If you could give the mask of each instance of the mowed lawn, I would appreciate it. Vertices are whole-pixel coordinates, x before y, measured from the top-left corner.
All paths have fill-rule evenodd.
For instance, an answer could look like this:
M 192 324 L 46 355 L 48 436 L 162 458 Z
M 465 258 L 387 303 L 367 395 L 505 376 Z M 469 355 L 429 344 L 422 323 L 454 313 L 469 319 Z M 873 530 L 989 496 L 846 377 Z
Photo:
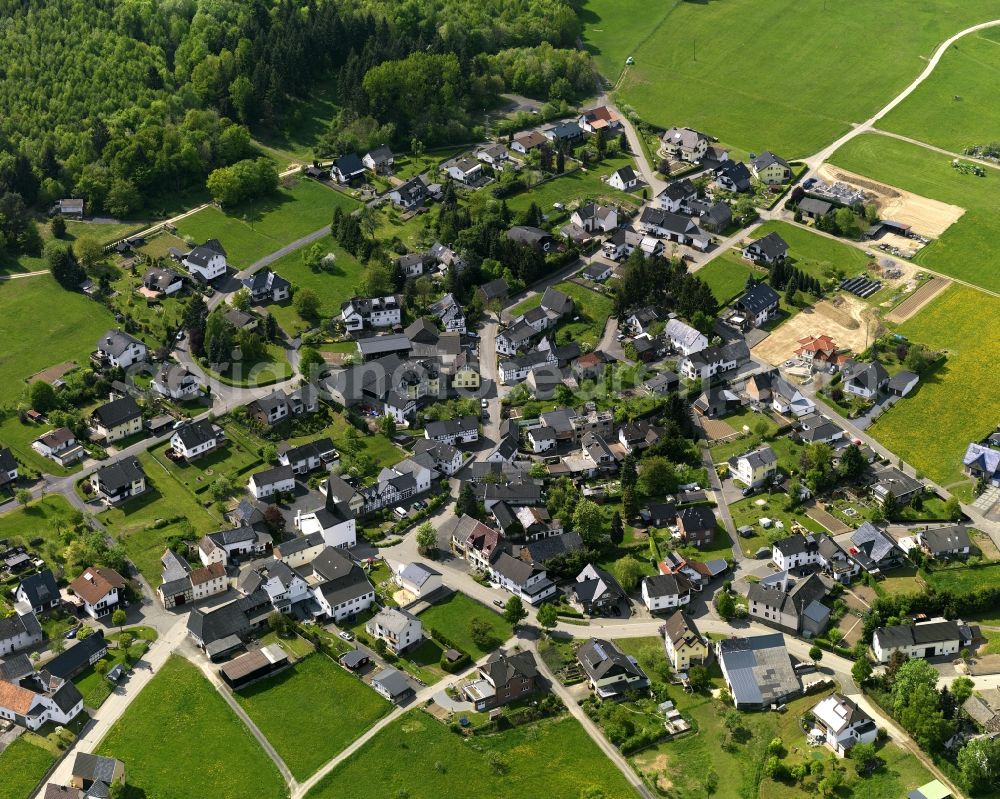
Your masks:
M 365 799 L 457 797 L 464 799 L 493 799 L 497 797 L 517 797 L 523 799 L 577 798 L 589 786 L 600 786 L 606 799 L 632 799 L 635 794 L 615 767 L 608 761 L 575 720 L 568 716 L 520 727 L 498 734 L 466 741 L 438 721 L 417 709 L 388 725 L 358 751 L 345 760 L 307 795 L 312 799 Z
M 511 627 L 501 616 L 481 604 L 461 593 L 455 593 L 445 601 L 437 603 L 420 614 L 420 620 L 425 630 L 433 629 L 446 637 L 452 644 L 476 659 L 487 654 L 508 639 L 511 635 Z M 493 646 L 481 648 L 471 638 L 471 623 L 475 619 L 489 624 L 494 640 Z
M 1000 291 L 1000 253 L 995 245 L 1000 238 L 1000 171 L 988 169 L 986 177 L 964 174 L 952 168 L 950 158 L 910 143 L 874 134 L 866 134 L 853 139 L 833 154 L 831 162 L 848 170 L 923 196 L 965 208 L 966 212 L 937 239 L 916 254 L 914 262 L 941 273 L 958 278 L 994 291 Z
M 635 57 L 616 91 L 617 102 L 634 107 L 642 119 L 664 128 L 674 125 L 696 127 L 744 150 L 770 149 L 789 159 L 814 153 L 848 129 L 851 122 L 863 122 L 911 82 L 940 42 L 969 24 L 997 17 L 1000 5 L 996 0 L 941 0 L 930 5 L 920 0 L 898 0 L 892 5 L 892 21 L 873 16 L 871 4 L 856 0 L 833 3 L 799 3 L 792 0 L 730 0 L 726 2 L 647 4 L 633 0 L 585 0 L 580 13 L 585 26 L 584 43 L 596 56 L 599 69 L 612 84 L 617 82 L 629 56 Z
M 369 687 L 322 654 L 313 654 L 298 662 L 289 670 L 236 692 L 235 698 L 276 749 L 297 780 L 303 780 L 342 750 L 391 709 L 392 705 Z M 294 723 L 292 719 L 308 719 L 308 724 Z
M 0 786 L 2 786 L 2 795 L 7 799 L 26 799 L 33 795 L 34 790 L 55 760 L 55 755 L 48 750 L 34 744 L 22 735 L 0 753 Z
M 731 251 L 722 253 L 693 274 L 708 285 L 720 306 L 725 306 L 738 297 L 745 289 L 748 277 L 752 275 L 758 280 L 766 278 L 767 272 L 759 269 L 736 253 Z
M 905 100 L 877 123 L 879 128 L 899 133 L 957 152 L 962 152 L 967 146 L 988 144 L 1000 140 L 1000 105 L 997 101 L 996 88 L 1000 81 L 1000 30 L 993 28 L 967 35 L 951 46 L 928 78 Z
M 0 354 L 0 403 L 14 405 L 27 387 L 24 380 L 31 375 L 48 367 L 68 361 L 85 364 L 101 335 L 116 325 L 114 319 L 104 307 L 80 293 L 65 291 L 49 274 L 9 281 L 0 282 Z
M 349 212 L 358 207 L 358 203 L 346 195 L 312 180 L 300 179 L 290 188 L 282 188 L 273 196 L 225 212 L 214 207 L 204 209 L 178 222 L 177 227 L 180 234 L 191 237 L 199 244 L 210 238 L 217 238 L 226 250 L 229 263 L 238 269 L 246 268 L 259 259 L 302 237 L 330 224 L 334 208 L 338 206 Z
M 1000 416 L 1000 398 L 996 391 L 996 364 L 1000 356 L 1000 300 L 968 287 L 954 285 L 897 329 L 909 339 L 948 352 L 945 364 L 918 385 L 917 390 L 881 417 L 868 431 L 884 445 L 946 488 L 959 485 L 964 487 L 963 497 L 968 500 L 971 481 L 962 475 L 962 456 L 969 442 L 980 440 L 994 428 Z
M 178 657 L 171 657 L 111 729 L 98 747 L 98 754 L 115 757 L 126 763 L 128 783 L 144 792 L 144 796 L 176 799 L 246 799 L 283 799 L 288 794 L 279 772 L 246 728 L 195 666 Z
M 49 494 L 27 505 L 0 516 L 0 538 L 27 545 L 34 539 L 43 539 L 43 544 L 32 548 L 46 559 L 62 561 L 62 553 L 69 542 L 68 538 L 64 540 L 62 531 L 69 532 L 71 528 L 70 519 L 79 516 L 65 498 L 57 494 Z
M 334 265 L 315 272 L 303 264 L 303 256 L 308 248 L 299 249 L 284 256 L 273 263 L 270 268 L 292 283 L 296 290 L 306 289 L 314 292 L 320 301 L 320 315 L 326 317 L 339 313 L 340 304 L 353 297 L 365 268 L 357 259 L 338 245 L 331 236 L 325 236 L 316 242 L 324 254 L 333 253 L 335 257 Z M 301 319 L 290 302 L 272 304 L 269 308 L 283 330 L 292 335 L 308 326 Z
M 837 276 L 852 276 L 863 272 L 870 259 L 863 251 L 802 227 L 787 222 L 777 221 L 766 221 L 752 233 L 752 238 L 757 239 L 775 231 L 789 245 L 789 264 L 816 278 L 823 282 Z
M 641 201 L 641 192 L 625 193 L 610 187 L 602 180 L 621 167 L 634 165 L 634 160 L 628 155 L 619 155 L 605 160 L 586 169 L 581 169 L 533 187 L 507 199 L 508 206 L 512 211 L 524 213 L 534 202 L 547 217 L 550 224 L 564 224 L 570 213 L 553 208 L 556 203 L 569 207 L 586 200 L 603 200 L 614 204 L 636 207 Z M 575 165 L 567 162 L 567 170 Z
M 146 475 L 147 492 L 99 515 L 100 520 L 116 538 L 120 537 L 130 559 L 154 589 L 161 583 L 161 567 L 160 558 L 170 539 L 179 535 L 194 538 L 225 526 L 221 518 L 206 508 L 148 452 L 139 456 Z

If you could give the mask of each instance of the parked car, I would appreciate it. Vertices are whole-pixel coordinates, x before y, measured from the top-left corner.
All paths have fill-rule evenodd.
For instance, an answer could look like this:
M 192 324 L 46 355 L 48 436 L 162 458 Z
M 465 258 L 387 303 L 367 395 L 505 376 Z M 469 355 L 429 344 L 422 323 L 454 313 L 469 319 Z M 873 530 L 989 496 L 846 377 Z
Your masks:
M 80 625 L 77 625 L 68 630 L 64 635 L 64 639 L 75 639 L 80 629 Z
M 400 519 L 406 518 L 407 514 L 407 510 L 401 506 L 397 506 L 392 512 Z
M 342 631 L 338 634 L 341 639 L 345 641 L 351 641 L 355 638 L 352 633 L 346 631 Z
M 498 598 L 493 600 L 493 604 L 499 608 L 504 608 L 505 604 L 502 600 Z

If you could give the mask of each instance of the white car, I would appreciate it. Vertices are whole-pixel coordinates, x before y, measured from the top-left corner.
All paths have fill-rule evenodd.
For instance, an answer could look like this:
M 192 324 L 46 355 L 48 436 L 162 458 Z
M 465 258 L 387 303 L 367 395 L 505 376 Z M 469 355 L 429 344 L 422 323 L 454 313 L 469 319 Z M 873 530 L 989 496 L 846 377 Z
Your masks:
M 487 399 L 483 398 L 482 400 L 481 398 L 481 405 L 482 409 L 488 409 L 489 405 L 489 403 Z
M 345 631 L 341 631 L 338 635 L 340 638 L 346 641 L 351 641 L 355 638 L 352 633 Z

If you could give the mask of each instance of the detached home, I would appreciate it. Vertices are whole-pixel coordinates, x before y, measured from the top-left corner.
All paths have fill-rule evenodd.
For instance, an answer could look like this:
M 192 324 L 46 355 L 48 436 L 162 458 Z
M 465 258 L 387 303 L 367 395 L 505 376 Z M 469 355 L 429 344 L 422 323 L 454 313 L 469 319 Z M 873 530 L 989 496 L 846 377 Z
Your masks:
M 281 302 L 288 299 L 291 295 L 291 284 L 279 275 L 267 268 L 258 271 L 251 276 L 243 280 L 242 284 L 250 293 L 252 303 L 257 304 L 272 302 Z
M 652 612 L 674 609 L 689 604 L 692 587 L 690 582 L 684 574 L 676 574 L 662 574 L 645 577 L 641 584 L 641 593 L 644 604 Z
M 9 616 L 0 618 L 0 657 L 5 658 L 21 650 L 32 647 L 42 642 L 43 636 L 43 631 L 33 611 L 22 612 L 15 611 Z
M 376 148 L 367 152 L 362 159 L 364 167 L 377 174 L 386 174 L 391 173 L 394 165 L 394 155 L 391 149 L 384 144 Z
M 95 430 L 108 444 L 142 432 L 142 411 L 134 399 L 129 395 L 102 405 L 95 409 L 91 416 L 91 420 Z
M 730 458 L 728 462 L 731 477 L 748 487 L 756 488 L 772 482 L 777 474 L 777 457 L 773 450 L 770 446 L 765 445 L 745 454 Z
M 81 601 L 85 612 L 92 618 L 97 619 L 112 612 L 124 598 L 125 579 L 114 570 L 106 567 L 88 567 L 68 586 Z
M 715 516 L 711 508 L 706 506 L 694 506 L 679 510 L 677 517 L 677 527 L 684 541 L 698 548 L 710 544 L 714 537 L 716 522 Z
M 62 602 L 57 584 L 50 569 L 46 568 L 21 580 L 14 592 L 14 598 L 17 603 L 22 603 L 29 607 L 33 613 L 38 614 L 59 607 Z
M 664 637 L 664 643 L 667 657 L 674 672 L 679 673 L 685 672 L 693 665 L 704 664 L 708 659 L 710 651 L 706 640 L 702 637 L 695 624 L 694 620 L 686 616 L 682 610 L 677 610 L 667 620 L 662 629 Z
M 91 476 L 91 485 L 96 495 L 110 504 L 116 504 L 125 500 L 143 493 L 146 489 L 145 475 L 141 464 L 135 456 L 127 456 L 100 469 Z
M 662 149 L 668 156 L 693 163 L 698 161 L 706 154 L 710 141 L 710 137 L 698 131 L 688 128 L 680 128 L 674 127 L 665 131 L 661 138 Z
M 294 472 L 290 466 L 279 466 L 252 474 L 248 482 L 248 489 L 256 500 L 270 497 L 278 493 L 290 492 L 294 490 L 295 484 Z
M 401 298 L 395 295 L 388 295 L 383 297 L 371 298 L 355 297 L 341 305 L 341 317 L 345 327 L 349 331 L 356 331 L 371 327 L 388 327 L 399 325 L 401 321 Z
M 479 666 L 475 677 L 461 685 L 461 690 L 467 700 L 473 703 L 477 712 L 481 712 L 505 705 L 520 699 L 534 691 L 536 678 L 538 674 L 537 665 L 531 652 L 525 651 L 507 654 L 502 650 L 498 650 L 489 656 L 485 664 Z
M 577 658 L 597 698 L 602 700 L 619 698 L 630 691 L 640 691 L 648 687 L 649 681 L 636 659 L 623 653 L 614 643 L 603 639 L 591 638 L 577 649 Z
M 791 168 L 787 161 L 770 151 L 765 151 L 750 160 L 750 170 L 754 177 L 762 183 L 773 184 L 787 183 L 791 178 Z
M 878 729 L 873 719 L 852 700 L 837 692 L 820 701 L 811 709 L 815 727 L 824 735 L 826 745 L 842 758 L 856 743 L 872 743 L 877 739 Z
M 894 652 L 900 652 L 911 659 L 936 657 L 959 654 L 961 648 L 971 642 L 959 623 L 939 618 L 928 621 L 877 628 L 874 633 L 872 643 L 872 650 L 879 663 L 887 663 Z
M 127 368 L 133 364 L 145 361 L 147 357 L 147 347 L 143 342 L 120 330 L 109 330 L 96 344 L 96 354 L 102 362 L 114 368 Z
M 220 445 L 224 435 L 224 430 L 206 419 L 189 422 L 176 429 L 171 436 L 170 441 L 171 448 L 177 456 L 189 461 L 214 450 Z
M 398 655 L 410 648 L 418 645 L 423 639 L 422 624 L 418 618 L 405 610 L 393 607 L 387 607 L 379 612 L 366 623 L 366 631 L 373 639 L 385 641 L 389 650 Z
M 733 307 L 740 316 L 742 320 L 732 319 L 744 330 L 754 327 L 761 327 L 777 313 L 779 306 L 779 297 L 772 287 L 764 283 L 756 283 L 734 302 Z
M 182 263 L 192 275 L 204 282 L 209 282 L 226 274 L 227 265 L 226 254 L 224 249 L 219 241 L 211 238 L 202 245 L 196 247 L 183 257 Z
M 843 392 L 867 399 L 874 399 L 881 390 L 885 389 L 889 381 L 889 376 L 884 367 L 878 361 L 866 362 L 859 362 L 849 358 L 843 365 L 841 369 L 843 376 Z
M 627 192 L 636 188 L 639 184 L 640 180 L 632 166 L 624 166 L 614 171 L 608 178 L 608 185 L 618 190 Z
M 201 389 L 197 377 L 183 366 L 171 363 L 163 363 L 151 383 L 153 389 L 161 395 L 176 401 L 181 401 L 193 398 L 199 395 Z
M 349 153 L 342 156 L 335 161 L 331 168 L 331 177 L 339 184 L 346 184 L 356 179 L 363 177 L 365 169 L 361 159 L 356 153 Z
M 430 422 L 425 425 L 425 439 L 453 445 L 477 442 L 479 437 L 479 418 L 473 415 L 467 415 L 448 420 Z
M 788 245 L 777 233 L 771 232 L 765 236 L 752 242 L 742 249 L 743 258 L 759 263 L 772 264 L 784 260 L 788 252 Z
M 56 429 L 44 434 L 32 443 L 32 447 L 40 454 L 53 460 L 63 466 L 67 466 L 85 457 L 87 453 L 78 443 L 75 434 L 66 427 Z M 9 450 L 0 450 L 0 485 L 4 484 L 3 475 L 5 468 L 8 478 L 10 474 L 9 462 L 5 464 L 4 452 L 9 454 Z M 16 463 L 14 463 L 14 469 L 16 478 Z M 13 461 L 12 455 L 9 460 Z
M 427 185 L 421 176 L 417 176 L 390 190 L 387 195 L 394 205 L 405 210 L 409 210 L 421 206 L 428 196 L 428 190 Z

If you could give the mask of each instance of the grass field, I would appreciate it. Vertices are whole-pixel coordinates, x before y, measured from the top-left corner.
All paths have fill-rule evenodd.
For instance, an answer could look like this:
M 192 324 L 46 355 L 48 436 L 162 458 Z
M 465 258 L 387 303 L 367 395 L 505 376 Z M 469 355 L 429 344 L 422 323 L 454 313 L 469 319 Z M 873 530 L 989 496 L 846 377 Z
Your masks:
M 303 264 L 304 249 L 287 254 L 273 263 L 271 268 L 294 285 L 295 289 L 307 289 L 313 291 L 320 300 L 320 315 L 326 317 L 339 312 L 340 304 L 354 295 L 364 269 L 360 262 L 334 242 L 332 236 L 325 236 L 317 242 L 324 253 L 331 252 L 336 256 L 335 265 L 329 270 L 313 272 Z M 268 309 L 275 317 L 283 330 L 292 336 L 309 325 L 302 321 L 290 302 L 270 305 Z
M 823 236 L 798 226 L 783 221 L 766 221 L 753 234 L 754 240 L 775 231 L 785 240 L 789 247 L 789 263 L 807 274 L 825 282 L 836 276 L 850 276 L 862 273 L 870 259 L 862 250 Z
M 959 40 L 944 55 L 931 75 L 904 101 L 878 122 L 878 127 L 905 135 L 957 152 L 962 152 L 966 146 L 987 144 L 997 140 L 1000 127 L 1000 110 L 994 89 L 1000 78 L 1000 32 L 995 28 L 973 33 Z
M 995 563 L 973 568 L 940 569 L 926 574 L 926 582 L 933 588 L 939 590 L 949 590 L 956 594 L 967 593 L 974 593 L 983 589 L 997 585 L 1000 580 L 1000 564 Z
M 870 16 L 870 5 L 857 0 L 835 3 L 797 3 L 792 0 L 735 0 L 706 3 L 666 3 L 653 8 L 639 0 L 586 0 L 579 13 L 585 25 L 584 44 L 594 55 L 601 73 L 613 84 L 617 82 L 628 57 L 635 57 L 616 92 L 618 102 L 634 107 L 642 118 L 658 126 L 685 125 L 701 129 L 730 144 L 757 152 L 770 148 L 788 159 L 813 153 L 847 130 L 851 122 L 863 122 L 899 92 L 924 68 L 926 59 L 942 40 L 969 24 L 995 18 L 1000 7 L 995 0 L 944 0 L 930 5 L 919 0 L 898 0 L 893 6 L 893 24 L 884 26 Z M 879 48 L 861 48 L 878 29 Z
M 243 206 L 224 212 L 214 207 L 205 209 L 180 221 L 177 226 L 180 234 L 192 237 L 198 244 L 210 238 L 217 238 L 226 250 L 229 263 L 240 270 L 295 240 L 330 224 L 334 207 L 340 206 L 346 211 L 354 210 L 358 205 L 353 199 L 312 180 L 301 179 L 291 188 L 281 188 L 275 196 L 260 200 L 252 206 Z
M 59 527 L 68 532 L 71 527 L 69 519 L 77 513 L 61 495 L 50 494 L 26 506 L 0 516 L 0 539 L 18 540 L 25 545 L 37 538 L 43 538 L 44 542 L 36 551 L 45 558 L 61 562 L 63 550 L 68 543 L 59 532 Z
M 0 338 L 4 343 L 0 351 L 0 404 L 14 404 L 26 389 L 24 379 L 45 368 L 67 361 L 86 363 L 98 339 L 115 324 L 113 318 L 103 306 L 78 293 L 64 291 L 49 274 L 19 280 L 0 283 Z M 43 309 L 58 309 L 58 313 L 45 313 Z
M 553 286 L 574 299 L 574 309 L 569 321 L 563 321 L 558 324 L 556 337 L 559 344 L 570 340 L 578 342 L 582 347 L 588 346 L 592 348 L 601 340 L 607 320 L 613 312 L 613 299 L 571 281 L 564 281 Z M 542 294 L 537 294 L 524 300 L 509 310 L 512 318 L 540 305 Z M 578 316 L 580 321 L 572 321 Z
M 867 134 L 854 139 L 834 153 L 830 162 L 846 169 L 921 195 L 965 208 L 967 212 L 941 236 L 915 256 L 913 262 L 994 291 L 1000 291 L 1000 253 L 994 245 L 1000 237 L 1000 171 L 988 170 L 985 178 L 961 173 L 951 167 L 951 158 L 915 145 L 875 134 Z
M 234 485 L 241 485 L 247 478 L 250 472 L 264 465 L 256 453 L 248 450 L 239 442 L 230 440 L 217 449 L 198 458 L 191 462 L 177 462 L 169 460 L 165 454 L 170 445 L 168 441 L 150 450 L 162 466 L 192 493 L 203 495 L 203 499 L 208 499 L 209 495 L 205 493 L 217 479 L 225 476 Z
M 766 278 L 766 272 L 755 268 L 750 262 L 743 259 L 734 252 L 723 252 L 694 274 L 709 286 L 714 296 L 721 306 L 725 306 L 742 294 L 745 289 L 748 276 L 752 274 L 759 279 Z
M 45 473 L 62 476 L 78 471 L 82 468 L 78 463 L 69 468 L 63 467 L 54 461 L 39 454 L 31 447 L 31 443 L 48 430 L 49 425 L 40 425 L 30 422 L 22 423 L 18 415 L 13 414 L 0 422 L 0 443 L 10 448 L 17 459 L 30 468 Z
M 439 602 L 420 614 L 420 620 L 425 630 L 436 629 L 461 650 L 471 655 L 474 660 L 490 652 L 509 638 L 511 634 L 511 628 L 501 616 L 461 593 L 456 593 L 443 602 Z M 470 632 L 470 624 L 474 618 L 487 623 L 491 629 L 496 642 L 493 646 L 481 648 L 473 642 Z
M 136 221 L 128 222 L 93 222 L 77 220 L 66 220 L 66 232 L 65 241 L 71 241 L 83 237 L 93 237 L 103 244 L 109 244 L 117 241 L 133 233 L 141 231 L 145 223 Z
M 147 492 L 141 496 L 127 501 L 118 507 L 104 511 L 98 517 L 115 537 L 121 537 L 129 558 L 154 588 L 160 584 L 161 565 L 160 558 L 170 538 L 182 534 L 191 538 L 223 527 L 222 520 L 214 510 L 209 511 L 148 452 L 139 456 L 146 475 Z M 174 521 L 159 526 L 167 519 Z
M 9 745 L 0 755 L 0 783 L 3 787 L 3 796 L 13 799 L 28 799 L 33 793 L 35 788 L 55 760 L 55 756 L 50 751 L 30 742 L 26 737 L 22 736 Z
M 324 655 L 314 654 L 297 663 L 289 670 L 236 692 L 235 698 L 276 749 L 297 779 L 302 780 L 343 749 L 391 709 L 391 705 L 372 689 Z M 309 718 L 309 724 L 289 723 L 296 718 Z
M 382 730 L 360 750 L 344 761 L 308 795 L 312 799 L 336 799 L 349 795 L 355 799 L 385 799 L 390 796 L 429 799 L 438 796 L 459 796 L 465 799 L 490 799 L 515 796 L 519 799 L 551 799 L 555 797 L 578 797 L 587 786 L 600 786 L 606 799 L 631 799 L 634 793 L 611 763 L 607 761 L 576 721 L 567 716 L 521 727 L 503 733 L 465 741 L 436 720 L 420 711 L 412 711 Z
M 122 759 L 127 765 L 128 783 L 142 790 L 148 797 L 161 796 L 176 799 L 202 799 L 208 795 L 218 799 L 243 799 L 250 796 L 266 799 L 278 799 L 286 796 L 285 785 L 277 770 L 249 732 L 195 667 L 181 658 L 171 657 L 100 743 L 97 753 Z
M 987 388 L 995 383 L 995 364 L 1000 356 L 1000 300 L 964 286 L 954 285 L 897 329 L 912 341 L 948 351 L 945 364 L 920 382 L 916 391 L 881 417 L 868 431 L 887 447 L 948 490 L 960 489 L 959 496 L 968 500 L 972 482 L 962 474 L 962 456 L 969 442 L 979 440 L 994 428 L 1000 415 L 1000 398 Z

